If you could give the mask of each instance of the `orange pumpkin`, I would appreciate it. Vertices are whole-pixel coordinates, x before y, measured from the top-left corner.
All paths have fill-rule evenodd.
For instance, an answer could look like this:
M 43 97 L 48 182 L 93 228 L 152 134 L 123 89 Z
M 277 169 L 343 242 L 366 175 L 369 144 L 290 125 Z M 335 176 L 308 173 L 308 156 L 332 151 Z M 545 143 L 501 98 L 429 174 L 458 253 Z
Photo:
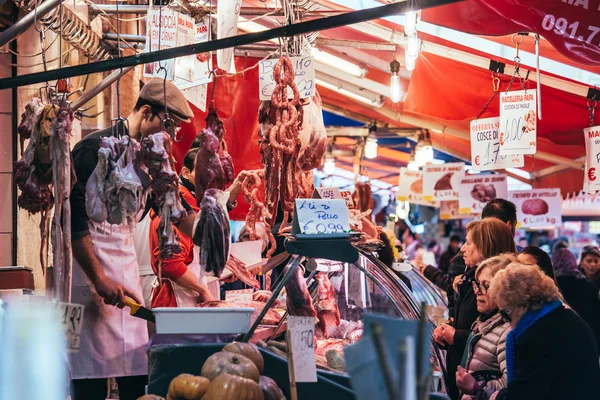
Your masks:
M 202 400 L 264 400 L 264 396 L 262 391 L 256 382 L 252 380 L 238 376 L 223 374 L 214 378 Z
M 265 376 L 261 376 L 259 380 L 259 386 L 263 393 L 265 400 L 284 400 L 286 399 L 283 393 L 274 380 L 269 377 Z
M 169 386 L 167 397 L 167 400 L 200 400 L 207 390 L 210 383 L 208 379 L 200 376 L 196 376 L 189 374 L 181 374 L 172 380 Z
M 239 376 L 258 382 L 260 375 L 256 366 L 250 359 L 242 355 L 229 352 L 218 352 L 208 358 L 202 368 L 201 375 L 211 381 L 216 377 L 222 374 L 227 374 Z
M 234 342 L 226 345 L 223 349 L 223 351 L 229 352 L 242 355 L 250 359 L 256 366 L 258 370 L 259 374 L 262 373 L 264 366 L 264 360 L 262 355 L 258 348 L 255 344 L 238 342 Z

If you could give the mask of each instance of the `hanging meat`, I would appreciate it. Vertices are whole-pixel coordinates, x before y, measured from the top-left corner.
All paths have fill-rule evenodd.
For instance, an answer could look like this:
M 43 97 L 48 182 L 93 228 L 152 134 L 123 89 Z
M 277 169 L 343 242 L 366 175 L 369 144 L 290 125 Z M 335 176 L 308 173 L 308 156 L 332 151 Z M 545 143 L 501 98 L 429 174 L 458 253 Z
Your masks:
M 164 259 L 172 258 L 174 254 L 179 254 L 182 250 L 179 242 L 179 238 L 174 229 L 173 225 L 185 218 L 187 214 L 180 201 L 178 178 L 174 165 L 171 146 L 171 140 L 167 132 L 159 132 L 142 139 L 140 156 L 151 178 L 150 187 L 154 196 L 161 220 L 158 229 L 160 257 Z
M 353 231 L 361 232 L 364 235 L 362 235 L 358 244 L 376 244 L 380 243 L 379 234 L 381 231 L 381 227 L 379 227 L 370 219 L 371 210 L 367 210 L 365 213 L 355 209 L 351 209 L 349 212 L 349 222 L 350 226 Z
M 256 222 L 264 222 L 270 244 L 271 245 L 266 255 L 269 259 L 276 249 L 276 241 L 271 231 L 271 226 L 267 221 L 267 213 L 264 201 L 264 187 L 263 183 L 264 171 L 260 170 L 248 171 L 242 183 L 242 189 L 246 202 L 251 206 L 246 216 L 245 227 L 249 234 L 250 240 L 258 240 L 260 239 L 256 232 Z
M 70 146 L 70 140 L 72 132 L 72 124 L 74 117 L 74 111 L 68 108 L 61 108 L 52 122 L 51 130 L 50 145 L 52 153 L 52 170 L 54 191 L 55 195 L 54 228 L 52 232 L 52 244 L 54 260 L 54 279 L 56 293 L 62 301 L 70 301 L 71 295 L 72 261 L 71 240 L 71 212 L 69 199 L 71 191 L 76 179 L 72 166 L 72 160 Z
M 299 115 L 302 111 L 298 89 L 294 81 L 295 74 L 291 59 L 287 57 L 281 57 L 275 66 L 273 72 L 273 77 L 276 85 L 273 91 L 270 103 L 262 103 L 259 112 L 259 120 L 261 127 L 259 145 L 263 162 L 265 166 L 265 203 L 267 211 L 267 221 L 272 227 L 276 218 L 278 203 L 281 203 L 281 208 L 285 214 L 281 227 L 284 228 L 294 208 L 294 201 L 298 196 L 298 183 L 297 174 L 301 143 L 299 135 L 299 127 L 302 121 Z M 293 92 L 292 100 L 288 100 L 288 87 Z
M 226 267 L 241 281 L 245 284 L 252 287 L 259 289 L 259 284 L 256 278 L 248 271 L 246 266 L 243 262 L 232 255 L 231 254 L 226 264 Z
M 50 183 L 42 178 L 41 170 L 46 167 L 40 164 L 36 149 L 41 139 L 40 123 L 39 122 L 44 106 L 39 99 L 33 98 L 28 104 L 19 128 L 21 139 L 24 139 L 24 135 L 29 134 L 30 139 L 21 159 L 15 163 L 15 183 L 21 192 L 17 200 L 18 206 L 33 215 L 41 213 L 40 228 L 41 241 L 40 252 L 40 262 L 43 274 L 46 270 L 46 260 L 45 249 L 47 248 L 48 234 L 49 212 L 52 208 L 54 204 L 54 197 L 50 188 Z
M 193 234 L 193 241 L 195 245 L 200 247 L 200 264 L 204 272 L 214 275 L 219 278 L 229 258 L 230 236 L 230 228 L 228 214 L 226 208 L 228 198 L 228 194 L 218 189 L 211 188 L 206 190 L 203 198 L 200 204 L 200 215 Z
M 199 206 L 207 189 L 213 188 L 224 190 L 232 184 L 234 180 L 234 169 L 231 157 L 227 151 L 226 145 L 224 139 L 225 130 L 222 122 L 219 118 L 213 100 L 209 104 L 208 114 L 206 120 L 206 127 L 198 136 L 200 140 L 199 150 L 196 159 L 195 169 L 196 173 L 196 201 Z
M 307 287 L 303 273 L 303 268 L 297 267 L 292 276 L 285 282 L 286 296 L 286 307 L 289 315 L 298 316 L 316 317 L 317 313 L 313 305 L 313 302 Z M 284 269 L 284 277 L 288 270 L 291 266 L 289 266 Z
M 356 182 L 355 186 L 355 190 L 352 196 L 357 209 L 359 209 L 361 212 L 365 212 L 374 208 L 374 202 L 373 198 L 370 184 L 367 182 Z
M 17 129 L 20 138 L 20 142 L 21 154 L 23 157 L 24 147 L 24 143 L 25 139 L 30 139 L 44 107 L 42 100 L 34 97 L 26 104 L 25 111 L 21 117 L 21 121 Z
M 303 106 L 303 118 L 302 129 L 299 134 L 301 142 L 300 154 L 298 160 L 298 167 L 304 171 L 311 171 L 321 166 L 323 157 L 327 147 L 327 136 L 323 119 L 321 99 L 317 91 L 311 98 L 311 100 L 307 105 Z
M 311 198 L 313 194 L 315 188 L 314 183 L 314 176 L 313 169 L 309 171 L 305 171 L 299 174 L 299 198 Z
M 339 326 L 341 321 L 338 303 L 337 294 L 326 273 L 320 272 L 316 276 L 317 284 L 317 298 L 316 307 L 318 319 L 318 326 L 324 334 L 325 338 L 329 337 L 328 327 L 332 330 Z

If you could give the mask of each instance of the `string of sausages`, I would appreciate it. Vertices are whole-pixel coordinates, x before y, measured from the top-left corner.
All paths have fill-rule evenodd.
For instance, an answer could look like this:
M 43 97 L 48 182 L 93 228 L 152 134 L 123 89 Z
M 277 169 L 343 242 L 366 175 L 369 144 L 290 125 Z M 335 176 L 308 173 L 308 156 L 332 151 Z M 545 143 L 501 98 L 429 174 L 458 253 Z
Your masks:
M 252 171 L 248 171 L 246 177 L 242 183 L 242 189 L 246 202 L 251 205 L 246 218 L 246 228 L 250 236 L 250 240 L 256 240 L 260 239 L 256 233 L 256 221 L 262 221 L 265 225 L 267 233 L 271 246 L 267 253 L 267 258 L 271 256 L 276 249 L 276 241 L 271 231 L 271 227 L 267 220 L 267 212 L 266 207 L 263 201 L 261 201 L 262 178 L 264 178 L 264 171 L 260 170 L 256 170 Z
M 297 165 L 301 144 L 299 136 L 299 125 L 301 108 L 299 91 L 294 81 L 295 74 L 291 59 L 287 56 L 280 58 L 273 70 L 273 77 L 276 84 L 271 97 L 271 106 L 274 111 L 274 123 L 268 133 L 267 141 L 271 148 L 271 161 L 265 165 L 265 174 L 266 184 L 265 191 L 268 219 L 269 224 L 273 225 L 277 212 L 277 204 L 281 201 L 281 208 L 284 213 L 284 218 L 280 229 L 284 229 L 290 216 L 294 209 L 294 201 L 298 194 L 298 183 L 296 175 Z M 291 100 L 288 99 L 288 86 L 291 90 L 293 96 Z

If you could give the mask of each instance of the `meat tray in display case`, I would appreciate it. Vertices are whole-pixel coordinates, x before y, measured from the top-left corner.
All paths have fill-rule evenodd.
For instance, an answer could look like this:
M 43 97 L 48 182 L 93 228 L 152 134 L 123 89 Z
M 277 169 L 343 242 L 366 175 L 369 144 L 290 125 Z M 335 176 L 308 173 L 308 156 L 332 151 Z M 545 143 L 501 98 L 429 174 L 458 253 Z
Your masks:
M 273 282 L 272 286 L 275 298 L 270 299 L 265 308 L 270 308 L 274 302 L 287 309 L 277 327 L 267 336 L 257 334 L 263 325 L 259 316 L 244 339 L 262 346 L 283 357 L 286 357 L 285 331 L 287 312 L 293 309 L 292 315 L 315 316 L 315 353 L 319 373 L 326 371 L 327 376 L 336 375 L 343 381 L 347 379 L 344 369 L 344 347 L 353 344 L 361 338 L 363 331 L 362 317 L 364 313 L 376 313 L 407 320 L 418 320 L 420 315 L 420 306 L 410 290 L 398 277 L 396 273 L 370 254 L 359 252 L 357 261 L 352 263 L 319 258 L 312 258 L 295 255 L 289 260 L 281 275 L 283 282 Z M 443 359 L 437 347 L 432 346 L 432 362 L 435 370 L 442 372 Z M 286 289 L 278 294 L 278 286 Z

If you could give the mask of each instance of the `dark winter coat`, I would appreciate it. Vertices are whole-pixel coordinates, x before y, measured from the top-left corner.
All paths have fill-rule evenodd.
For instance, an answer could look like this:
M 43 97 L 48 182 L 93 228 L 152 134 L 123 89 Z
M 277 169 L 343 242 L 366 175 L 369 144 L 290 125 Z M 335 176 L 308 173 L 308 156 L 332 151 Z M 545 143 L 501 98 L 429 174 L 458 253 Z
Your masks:
M 575 276 L 556 276 L 558 286 L 567 304 L 588 324 L 595 336 L 597 345 L 600 345 L 600 301 L 598 297 L 598 291 L 595 285 L 587 280 L 579 278 Z
M 537 400 L 600 399 L 600 369 L 596 344 L 592 331 L 576 313 L 563 307 L 559 307 L 531 325 L 521 336 L 515 347 L 514 378 L 508 382 L 508 387 L 500 392 L 496 400 Z

